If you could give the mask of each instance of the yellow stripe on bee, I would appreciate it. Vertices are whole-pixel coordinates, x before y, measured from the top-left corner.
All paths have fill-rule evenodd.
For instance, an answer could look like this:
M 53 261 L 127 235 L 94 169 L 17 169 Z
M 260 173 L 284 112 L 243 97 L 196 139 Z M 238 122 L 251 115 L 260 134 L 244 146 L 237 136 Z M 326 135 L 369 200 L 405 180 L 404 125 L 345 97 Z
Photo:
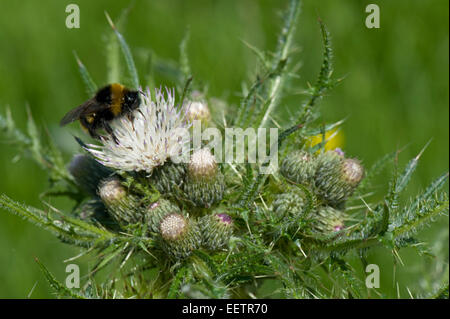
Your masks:
M 124 92 L 125 87 L 123 85 L 116 83 L 112 84 L 111 85 L 111 112 L 116 116 L 121 113 L 122 109 L 121 105 L 122 105 L 123 102 Z
M 91 124 L 93 123 L 95 118 L 94 115 L 87 115 L 86 117 L 86 121 L 90 124 Z

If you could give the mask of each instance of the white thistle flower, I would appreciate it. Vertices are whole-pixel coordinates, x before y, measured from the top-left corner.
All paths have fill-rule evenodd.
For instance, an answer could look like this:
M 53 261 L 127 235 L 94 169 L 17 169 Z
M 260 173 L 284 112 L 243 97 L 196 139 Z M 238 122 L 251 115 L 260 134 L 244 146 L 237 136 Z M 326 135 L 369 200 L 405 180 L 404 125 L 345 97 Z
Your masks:
M 93 155 L 103 165 L 123 171 L 143 171 L 150 173 L 156 167 L 162 165 L 169 159 L 175 162 L 187 161 L 185 156 L 189 156 L 190 144 L 189 123 L 186 118 L 186 105 L 182 105 L 178 110 L 175 104 L 175 92 L 166 89 L 166 97 L 161 89 L 156 91 L 156 96 L 153 102 L 149 88 L 142 94 L 141 103 L 138 109 L 134 110 L 131 117 L 123 116 L 111 122 L 111 126 L 118 143 L 109 136 L 101 137 L 102 145 L 87 144 L 85 149 Z

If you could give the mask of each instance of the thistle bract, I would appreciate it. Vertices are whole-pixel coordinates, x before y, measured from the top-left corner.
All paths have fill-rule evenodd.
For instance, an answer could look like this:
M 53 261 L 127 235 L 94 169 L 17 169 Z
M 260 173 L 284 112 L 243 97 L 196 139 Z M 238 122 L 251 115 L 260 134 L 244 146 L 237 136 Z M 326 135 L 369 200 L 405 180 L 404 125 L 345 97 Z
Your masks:
M 352 195 L 355 188 L 357 187 L 363 176 L 363 168 L 357 160 L 353 159 L 345 159 L 341 153 L 342 152 L 328 151 L 319 155 L 317 160 L 318 164 L 315 179 L 315 185 L 319 195 L 326 204 L 337 207 L 343 203 L 348 197 Z
M 160 193 L 165 194 L 173 192 L 177 190 L 181 189 L 184 183 L 184 179 L 186 174 L 186 165 L 183 163 L 173 163 L 171 160 L 162 166 L 155 168 L 150 178 L 150 182 Z
M 228 214 L 222 213 L 216 213 L 218 214 L 207 215 L 202 217 L 199 222 L 202 235 L 202 246 L 210 250 L 215 250 L 223 248 L 227 245 L 232 235 L 233 231 L 233 223 L 232 218 Z
M 203 207 L 209 207 L 215 203 L 219 202 L 222 198 L 225 190 L 224 178 L 218 167 L 216 160 L 214 156 L 209 149 L 204 148 L 194 152 L 188 165 L 186 182 L 184 188 L 186 194 L 189 201 L 193 202 L 196 206 Z
M 98 189 L 98 194 L 112 217 L 121 225 L 132 224 L 139 222 L 143 220 L 143 213 L 140 207 L 140 199 L 134 195 L 129 193 L 125 187 L 121 184 L 121 180 L 117 177 L 114 176 L 103 180 Z
M 303 194 L 298 191 L 291 190 L 285 193 L 279 194 L 276 197 L 274 201 L 272 210 L 273 214 L 275 220 L 280 220 L 286 217 L 291 216 L 298 216 L 298 217 L 302 215 L 304 211 L 306 202 Z
M 289 180 L 298 184 L 310 184 L 313 180 L 314 176 L 316 172 L 317 162 L 313 155 L 303 150 L 295 151 L 288 154 L 283 160 L 281 164 L 280 171 L 283 176 Z
M 347 217 L 345 213 L 341 211 L 331 207 L 322 207 L 318 209 L 317 214 L 311 214 L 311 221 L 310 228 L 312 232 L 316 232 L 322 234 L 327 235 L 343 230 L 345 227 L 345 221 Z

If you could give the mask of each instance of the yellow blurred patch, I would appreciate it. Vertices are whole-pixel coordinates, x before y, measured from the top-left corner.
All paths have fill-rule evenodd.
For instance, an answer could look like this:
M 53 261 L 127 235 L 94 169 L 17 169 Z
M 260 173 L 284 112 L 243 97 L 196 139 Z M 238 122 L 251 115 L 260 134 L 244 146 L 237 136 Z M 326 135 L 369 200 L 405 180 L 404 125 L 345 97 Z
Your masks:
M 337 148 L 343 148 L 344 144 L 344 135 L 342 131 L 343 130 L 332 129 L 334 130 L 327 131 L 325 134 L 325 139 L 329 140 L 325 145 L 325 150 L 333 150 Z M 313 136 L 308 140 L 307 144 L 310 148 L 322 142 L 323 138 L 323 137 L 322 133 L 318 135 Z M 335 134 L 334 136 L 332 135 Z M 329 138 L 332 137 L 331 139 Z

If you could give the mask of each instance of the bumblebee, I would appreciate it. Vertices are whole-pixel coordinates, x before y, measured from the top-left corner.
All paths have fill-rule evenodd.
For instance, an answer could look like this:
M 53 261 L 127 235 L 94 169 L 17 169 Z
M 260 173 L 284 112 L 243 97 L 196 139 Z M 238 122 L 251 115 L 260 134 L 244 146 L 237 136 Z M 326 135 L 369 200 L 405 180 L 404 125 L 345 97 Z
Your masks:
M 117 140 L 109 123 L 114 119 L 125 115 L 131 117 L 132 111 L 138 108 L 140 104 L 139 92 L 134 90 L 129 89 L 119 83 L 115 83 L 106 86 L 97 91 L 96 95 L 79 106 L 71 110 L 64 116 L 60 122 L 61 127 L 74 121 L 79 120 L 82 127 L 95 139 L 101 138 L 97 131 L 102 129 L 112 136 L 112 137 L 117 144 Z

